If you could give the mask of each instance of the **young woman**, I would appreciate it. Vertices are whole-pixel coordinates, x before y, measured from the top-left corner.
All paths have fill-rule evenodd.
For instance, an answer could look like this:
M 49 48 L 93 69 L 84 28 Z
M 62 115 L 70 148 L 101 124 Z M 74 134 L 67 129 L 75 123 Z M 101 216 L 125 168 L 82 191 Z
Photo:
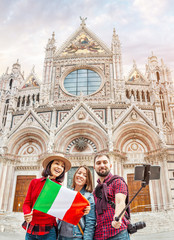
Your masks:
M 60 154 L 55 154 L 57 155 L 47 157 L 42 163 L 44 169 L 42 173 L 42 178 L 37 179 L 33 179 L 30 184 L 29 187 L 23 206 L 24 217 L 25 221 L 22 225 L 24 229 L 28 229 L 26 231 L 26 235 L 25 240 L 34 240 L 38 239 L 43 240 L 56 240 L 56 238 L 57 232 L 56 234 L 57 225 L 56 218 L 36 210 L 32 210 L 33 205 L 34 207 L 35 202 L 41 191 L 45 183 L 47 177 L 53 181 L 60 184 L 63 182 L 65 174 L 71 167 L 71 165 L 70 161 Z
M 94 234 L 96 221 L 95 210 L 95 205 L 93 196 L 92 191 L 93 190 L 92 177 L 90 170 L 87 166 L 80 166 L 76 171 L 73 177 L 73 181 L 72 188 L 76 191 L 78 191 L 85 196 L 88 201 L 89 201 L 91 209 L 90 208 L 89 214 L 86 215 L 82 217 L 78 225 L 76 226 L 62 221 L 58 222 L 59 240 L 73 240 L 77 239 L 92 240 Z

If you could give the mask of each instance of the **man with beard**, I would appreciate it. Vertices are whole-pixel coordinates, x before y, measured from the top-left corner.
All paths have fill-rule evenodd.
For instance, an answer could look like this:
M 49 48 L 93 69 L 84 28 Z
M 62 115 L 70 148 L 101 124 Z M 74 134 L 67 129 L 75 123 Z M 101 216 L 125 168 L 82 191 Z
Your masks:
M 97 221 L 96 228 L 94 238 L 96 240 L 103 240 L 107 239 L 112 240 L 130 240 L 130 238 L 127 230 L 127 226 L 129 223 L 128 219 L 130 216 L 129 210 L 121 216 L 119 222 L 115 221 L 115 217 L 119 215 L 124 208 L 126 203 L 128 202 L 128 190 L 127 185 L 122 177 L 115 175 L 113 176 L 110 171 L 112 166 L 110 160 L 109 155 L 102 153 L 96 155 L 94 159 L 94 168 L 99 177 L 98 182 L 97 180 L 98 184 L 94 191 L 94 196 L 96 207 L 96 223 Z

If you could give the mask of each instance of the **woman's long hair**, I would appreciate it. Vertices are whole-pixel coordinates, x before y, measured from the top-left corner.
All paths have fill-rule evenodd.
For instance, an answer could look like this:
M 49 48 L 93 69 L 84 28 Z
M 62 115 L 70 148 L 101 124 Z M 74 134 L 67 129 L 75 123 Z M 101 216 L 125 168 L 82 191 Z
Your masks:
M 42 172 L 42 176 L 45 177 L 51 176 L 51 166 L 54 161 L 53 159 L 52 161 L 50 161 L 46 167 Z M 64 181 L 65 173 L 65 167 L 63 171 L 57 178 L 56 176 L 56 181 L 62 183 Z
M 86 182 L 85 187 L 84 185 L 86 191 L 88 192 L 92 192 L 93 190 L 93 184 L 92 175 L 90 169 L 85 165 L 83 165 L 79 167 L 78 168 L 75 173 L 73 177 L 72 189 L 73 188 L 75 188 L 75 177 L 80 168 L 84 168 L 86 171 Z

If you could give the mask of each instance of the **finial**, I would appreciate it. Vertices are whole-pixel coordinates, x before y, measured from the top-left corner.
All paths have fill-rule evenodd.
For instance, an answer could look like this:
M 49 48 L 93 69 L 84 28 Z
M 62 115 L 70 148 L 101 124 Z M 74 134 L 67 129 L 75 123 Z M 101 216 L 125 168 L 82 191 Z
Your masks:
M 53 32 L 52 35 L 52 40 L 55 36 L 55 32 Z
M 154 55 L 152 50 L 151 54 L 152 52 L 152 57 Z
M 162 66 L 164 66 L 164 62 L 162 58 L 161 57 L 161 62 Z
M 18 58 L 16 63 L 19 64 L 19 60 Z
M 136 62 L 133 58 L 133 67 L 136 68 L 137 67 Z
M 87 16 L 86 18 L 80 16 L 80 17 L 81 22 L 82 20 L 81 25 L 83 28 L 86 24 L 85 21 L 87 20 Z
M 115 38 L 116 35 L 116 31 L 114 27 L 113 29 L 113 35 Z
M 6 74 L 8 74 L 9 67 L 7 67 Z
M 32 73 L 36 72 L 35 71 L 35 65 L 33 65 L 32 69 Z

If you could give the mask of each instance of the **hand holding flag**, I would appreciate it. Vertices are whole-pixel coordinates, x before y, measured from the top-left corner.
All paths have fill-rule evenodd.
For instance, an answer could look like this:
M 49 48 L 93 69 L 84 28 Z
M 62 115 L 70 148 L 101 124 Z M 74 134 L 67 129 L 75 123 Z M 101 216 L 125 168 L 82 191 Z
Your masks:
M 72 224 L 75 225 L 79 222 L 81 218 L 84 214 L 84 210 L 88 205 L 89 207 L 89 203 L 87 200 L 81 193 L 71 190 L 60 185 L 54 182 L 49 179 L 47 179 L 40 194 L 37 199 L 34 205 L 33 209 L 46 213 L 55 217 L 59 218 L 59 219 Z
M 25 221 L 28 223 L 30 223 L 32 221 L 33 213 L 33 209 L 29 214 L 25 214 L 24 217 Z

